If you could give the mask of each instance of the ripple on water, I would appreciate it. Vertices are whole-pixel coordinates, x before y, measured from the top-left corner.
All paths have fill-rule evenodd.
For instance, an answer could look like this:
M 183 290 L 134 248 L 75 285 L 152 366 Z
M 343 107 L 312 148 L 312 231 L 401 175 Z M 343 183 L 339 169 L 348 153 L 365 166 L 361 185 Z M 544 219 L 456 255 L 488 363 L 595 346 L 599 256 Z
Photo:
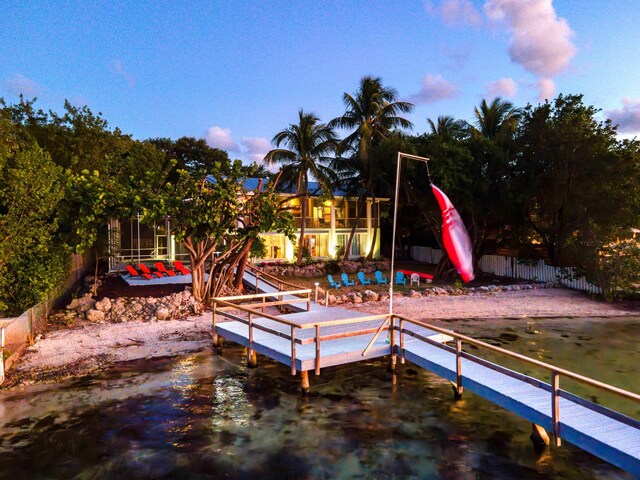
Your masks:
M 453 402 L 449 383 L 410 364 L 399 366 L 398 384 L 393 386 L 383 360 L 325 369 L 320 377 L 311 376 L 312 393 L 301 398 L 288 368 L 261 357 L 259 369 L 244 368 L 242 349 L 231 347 L 220 357 L 204 352 L 179 358 L 132 362 L 81 380 L 0 393 L 4 414 L 0 420 L 0 478 L 116 478 L 375 478 L 581 478 L 627 478 L 624 473 L 569 445 L 536 453 L 529 440 L 530 424 L 468 392 L 461 401 Z M 590 323 L 586 325 L 535 320 L 535 341 L 526 331 L 526 322 L 509 321 L 505 328 L 465 321 L 467 333 L 478 333 L 525 354 L 528 350 L 566 368 L 580 368 L 591 359 L 573 344 L 578 341 L 597 351 L 602 366 L 588 366 L 590 373 L 598 378 L 599 369 L 607 370 L 610 380 L 623 384 L 629 375 L 638 379 L 637 339 L 640 334 L 640 319 L 634 324 Z M 604 346 L 615 345 L 615 351 L 604 351 Z

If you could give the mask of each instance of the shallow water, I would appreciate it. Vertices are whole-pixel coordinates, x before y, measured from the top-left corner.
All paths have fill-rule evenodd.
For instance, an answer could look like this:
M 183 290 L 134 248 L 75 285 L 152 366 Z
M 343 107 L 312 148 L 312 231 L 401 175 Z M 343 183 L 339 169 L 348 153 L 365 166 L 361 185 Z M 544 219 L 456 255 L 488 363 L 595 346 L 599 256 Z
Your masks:
M 176 358 L 130 362 L 102 374 L 53 385 L 38 385 L 0 393 L 0 478 L 239 478 L 243 479 L 430 478 L 466 479 L 485 478 L 525 479 L 534 478 L 630 478 L 626 474 L 569 444 L 536 453 L 529 439 L 531 424 L 466 391 L 462 400 L 454 403 L 448 382 L 409 364 L 399 366 L 398 384 L 394 386 L 382 360 L 325 369 L 320 377 L 311 376 L 312 394 L 302 399 L 288 368 L 260 356 L 258 369 L 246 369 L 240 347 L 229 347 L 219 357 L 207 351 Z M 523 319 L 486 322 L 469 321 L 456 324 L 455 329 L 484 337 L 488 341 L 638 392 L 640 318 L 602 321 L 548 320 L 529 324 Z

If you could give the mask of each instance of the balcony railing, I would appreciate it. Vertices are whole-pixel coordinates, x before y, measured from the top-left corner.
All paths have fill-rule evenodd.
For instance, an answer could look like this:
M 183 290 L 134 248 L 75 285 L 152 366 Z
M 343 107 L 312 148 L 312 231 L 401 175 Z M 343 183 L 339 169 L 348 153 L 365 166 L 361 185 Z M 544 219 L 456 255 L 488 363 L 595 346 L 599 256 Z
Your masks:
M 318 218 L 308 217 L 306 220 L 306 228 L 314 229 L 315 228 L 323 228 L 330 229 L 330 221 L 322 218 Z M 336 218 L 335 223 L 335 228 L 352 228 L 355 223 L 356 225 L 356 218 Z M 357 228 L 367 228 L 367 222 L 366 218 L 357 219 Z M 302 218 L 300 217 L 294 217 L 294 223 L 297 228 L 301 228 Z M 372 219 L 371 224 L 374 228 L 378 227 L 378 219 Z

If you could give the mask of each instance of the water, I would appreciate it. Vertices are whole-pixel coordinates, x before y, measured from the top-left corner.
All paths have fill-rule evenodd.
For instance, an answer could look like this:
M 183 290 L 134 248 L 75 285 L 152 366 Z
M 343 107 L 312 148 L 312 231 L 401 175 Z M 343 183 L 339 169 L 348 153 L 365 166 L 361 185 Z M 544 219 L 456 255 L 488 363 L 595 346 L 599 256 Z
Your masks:
M 325 369 L 320 377 L 311 376 L 312 394 L 302 399 L 288 368 L 260 356 L 258 369 L 246 369 L 240 347 L 230 347 L 219 357 L 207 351 L 176 358 L 130 362 L 102 374 L 53 385 L 37 385 L 0 393 L 0 478 L 238 478 L 242 479 L 439 478 L 452 479 L 629 478 L 625 473 L 568 444 L 536 453 L 529 439 L 531 424 L 466 391 L 462 400 L 454 403 L 448 382 L 409 364 L 399 367 L 398 385 L 393 386 L 383 360 Z M 629 320 L 586 321 L 564 320 L 541 321 L 527 325 L 526 321 L 466 322 L 455 327 L 524 353 L 638 391 L 640 318 Z

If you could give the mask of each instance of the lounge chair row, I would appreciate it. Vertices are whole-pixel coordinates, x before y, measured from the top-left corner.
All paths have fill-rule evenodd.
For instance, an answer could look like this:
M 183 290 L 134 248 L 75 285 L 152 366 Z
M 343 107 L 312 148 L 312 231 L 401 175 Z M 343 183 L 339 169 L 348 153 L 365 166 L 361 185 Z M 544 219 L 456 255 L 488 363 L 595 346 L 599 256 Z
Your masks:
M 141 263 L 137 265 L 138 269 L 137 271 L 131 264 L 126 266 L 128 273 L 131 278 L 143 278 L 150 280 L 155 277 L 160 278 L 167 276 L 183 275 L 187 275 L 192 272 L 182 264 L 182 261 L 174 261 L 173 269 L 167 269 L 163 262 L 155 262 L 154 266 L 156 270 L 152 271 L 147 265 Z
M 337 289 L 343 285 L 346 287 L 351 286 L 355 286 L 355 280 L 350 280 L 346 273 L 341 273 L 341 281 L 334 281 L 332 275 L 328 275 L 327 279 L 330 287 Z M 370 285 L 372 280 L 371 278 L 366 278 L 364 272 L 358 272 L 356 276 L 357 276 L 358 282 L 362 285 Z M 376 281 L 378 285 L 383 284 L 387 284 L 387 277 L 384 277 L 381 271 L 376 271 L 374 275 L 375 276 L 374 280 Z
M 343 285 L 346 287 L 355 286 L 355 281 L 350 279 L 346 273 L 341 273 L 341 281 L 334 281 L 332 275 L 327 276 L 329 287 L 337 289 Z M 406 286 L 407 282 L 407 279 L 403 271 L 397 271 L 395 277 L 395 285 L 401 285 Z M 362 286 L 371 284 L 372 279 L 366 278 L 364 272 L 358 272 L 357 275 L 358 281 Z M 387 284 L 387 277 L 383 276 L 381 271 L 375 271 L 375 278 L 374 278 L 378 285 Z M 412 275 L 412 285 L 415 280 Z

